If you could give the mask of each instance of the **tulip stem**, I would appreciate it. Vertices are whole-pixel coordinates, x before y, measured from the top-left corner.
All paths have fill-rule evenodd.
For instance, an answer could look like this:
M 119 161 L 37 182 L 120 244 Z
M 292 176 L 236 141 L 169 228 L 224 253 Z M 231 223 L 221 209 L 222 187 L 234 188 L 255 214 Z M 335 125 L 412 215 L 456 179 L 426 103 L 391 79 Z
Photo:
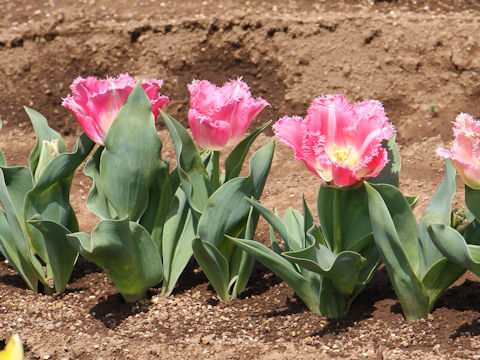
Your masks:
M 342 250 L 343 234 L 342 228 L 341 207 L 341 198 L 342 192 L 338 189 L 334 189 L 333 208 L 333 223 L 334 227 L 333 242 L 333 249 L 335 254 L 339 254 Z
M 218 151 L 213 151 L 212 154 L 212 163 L 213 167 L 212 168 L 211 189 L 211 193 L 213 193 L 219 188 L 220 180 L 219 176 L 220 176 L 219 166 L 220 158 L 220 152 Z

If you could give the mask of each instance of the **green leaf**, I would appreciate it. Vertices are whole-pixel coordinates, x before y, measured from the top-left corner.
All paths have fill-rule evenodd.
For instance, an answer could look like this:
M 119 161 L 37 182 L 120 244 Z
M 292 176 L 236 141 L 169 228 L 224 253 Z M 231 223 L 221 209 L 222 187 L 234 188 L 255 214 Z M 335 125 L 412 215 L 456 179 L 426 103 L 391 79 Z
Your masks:
M 212 244 L 218 248 L 224 241 L 224 234 L 239 233 L 245 226 L 250 209 L 250 205 L 246 199 L 252 197 L 258 199 L 262 193 L 264 185 L 270 169 L 275 144 L 271 142 L 256 152 L 252 158 L 250 164 L 250 175 L 247 177 L 232 179 L 221 186 L 208 200 L 198 225 L 198 234 L 203 240 Z
M 446 171 L 445 176 L 440 186 L 432 197 L 423 213 L 419 226 L 418 235 L 420 246 L 421 264 L 422 266 L 421 277 L 436 263 L 443 258 L 443 256 L 432 241 L 427 231 L 430 224 L 440 224 L 449 225 L 451 217 L 451 206 L 456 191 L 455 174 L 455 169 L 450 160 L 446 159 Z
M 238 177 L 243 166 L 244 161 L 248 153 L 251 146 L 255 140 L 271 123 L 271 120 L 263 125 L 251 134 L 242 140 L 232 151 L 227 158 L 225 162 L 225 182 L 234 178 Z
M 227 236 L 235 245 L 239 246 L 246 251 L 258 261 L 267 267 L 289 285 L 304 302 L 312 313 L 319 313 L 319 300 L 317 290 L 311 286 L 310 282 L 305 277 L 299 273 L 294 265 L 262 244 L 255 241 L 235 238 Z
M 113 122 L 104 140 L 105 148 L 102 153 L 99 166 L 100 180 L 102 184 L 102 189 L 110 207 L 114 209 L 117 218 L 129 217 L 131 221 L 138 221 L 147 207 L 150 187 L 160 177 L 167 176 L 167 164 L 161 160 L 160 156 L 162 145 L 155 128 L 154 116 L 151 110 L 150 100 L 139 83 L 131 93 Z
M 356 245 L 358 241 L 372 232 L 369 217 L 367 205 L 367 200 L 364 185 L 356 189 L 333 188 L 331 187 L 321 186 L 319 190 L 317 203 L 318 205 L 318 214 L 321 226 L 322 232 L 327 242 L 329 248 L 337 254 L 345 250 L 349 250 Z
M 43 220 L 40 216 L 36 216 L 31 219 L 28 222 L 37 228 L 42 233 L 53 274 L 55 287 L 55 291 L 59 293 L 64 291 L 69 280 L 79 252 L 67 241 L 66 235 L 71 232 L 65 227 L 55 222 L 47 220 Z
M 7 165 L 6 159 L 1 149 L 0 150 L 0 167 L 6 167 Z M 0 133 L 2 129 L 2 121 L 0 118 Z
M 422 279 L 422 282 L 428 294 L 430 302 L 430 311 L 435 303 L 435 302 L 440 295 L 465 273 L 466 269 L 450 261 L 447 258 L 443 257 L 430 267 L 425 275 Z
M 401 169 L 401 158 L 396 145 L 396 134 L 388 140 L 383 141 L 382 145 L 388 152 L 388 162 L 384 168 L 378 176 L 368 179 L 369 182 L 375 184 L 389 184 L 398 187 L 399 185 L 399 176 Z
M 480 256 L 477 256 L 477 252 L 480 246 L 476 245 L 468 245 L 462 235 L 452 228 L 443 224 L 433 224 L 427 229 L 430 235 L 432 240 L 443 255 L 453 262 L 464 268 L 469 270 L 480 276 Z M 470 250 L 475 250 L 473 255 Z
M 218 251 L 216 247 L 209 243 L 204 241 L 199 236 L 193 239 L 192 245 L 196 260 L 201 267 L 204 273 L 222 301 L 230 301 L 230 296 L 228 292 L 229 282 L 229 268 L 228 263 L 224 256 Z
M 113 219 L 118 217 L 114 209 L 110 208 L 108 201 L 105 194 L 104 187 L 107 184 L 103 184 L 100 177 L 100 163 L 101 155 L 105 148 L 100 146 L 88 160 L 84 168 L 84 174 L 92 179 L 93 183 L 88 195 L 86 203 L 88 209 L 98 216 L 105 219 Z
M 414 209 L 419 199 L 419 196 L 417 195 L 415 196 L 405 196 L 405 198 L 409 205 L 412 210 Z
M 35 174 L 38 163 L 40 156 L 41 148 L 44 141 L 51 141 L 57 139 L 59 140 L 59 149 L 61 153 L 66 152 L 66 146 L 62 138 L 59 133 L 49 127 L 48 123 L 46 118 L 38 112 L 34 110 L 24 106 L 24 108 L 31 121 L 35 131 L 37 135 L 37 141 L 35 146 L 30 154 L 29 159 L 30 167 L 32 174 Z
M 112 280 L 124 299 L 128 302 L 136 301 L 146 296 L 147 289 L 161 282 L 163 275 L 162 263 L 157 247 L 146 230 L 140 225 L 125 218 L 121 220 L 104 220 L 99 223 L 90 236 L 85 233 L 75 233 L 67 235 L 68 240 L 86 259 L 100 266 Z
M 368 199 L 368 205 L 372 227 L 378 250 L 384 262 L 407 321 L 410 322 L 427 316 L 430 306 L 428 296 L 414 269 L 418 264 L 418 247 L 414 244 L 418 242 L 417 237 L 418 233 L 415 219 L 408 204 L 396 187 L 389 185 L 377 185 L 373 187 L 365 182 Z
M 191 206 L 197 213 L 202 213 L 205 205 L 209 196 L 209 182 L 207 173 L 203 164 L 201 156 L 196 147 L 195 144 L 190 136 L 180 123 L 163 111 L 159 111 L 168 129 L 174 145 L 177 158 L 178 168 L 182 186 L 188 197 Z
M 162 293 L 167 296 L 172 292 L 177 281 L 192 255 L 192 241 L 195 236 L 196 224 L 196 220 L 190 207 L 186 195 L 182 189 L 178 188 L 174 198 L 169 208 L 164 227 L 162 238 L 162 254 L 164 266 L 164 281 L 162 287 Z
M 295 262 L 301 267 L 322 275 L 336 281 L 341 284 L 344 291 L 344 295 L 350 295 L 353 291 L 358 281 L 358 277 L 360 273 L 365 265 L 366 261 L 360 254 L 353 252 L 346 251 L 341 253 L 336 256 L 325 246 L 319 244 L 315 244 L 310 247 L 298 251 L 294 251 L 283 253 L 285 257 Z
M 235 278 L 231 293 L 231 298 L 235 298 L 243 291 L 247 284 L 252 272 L 254 263 L 254 258 L 252 257 L 245 251 L 239 247 L 234 246 L 230 259 L 229 269 L 230 283 Z M 259 214 L 251 207 L 247 222 L 244 238 L 252 241 L 258 221 Z
M 38 261 L 32 254 L 30 250 L 30 245 L 24 229 L 23 202 L 26 192 L 33 186 L 32 181 L 31 174 L 28 168 L 22 167 L 13 167 L 0 169 L 0 202 L 5 212 L 2 223 L 0 235 L 4 249 L 8 254 L 7 259 L 11 260 L 14 267 L 22 277 L 30 289 L 36 292 L 38 291 L 38 281 L 44 281 L 43 271 Z
M 471 188 L 467 185 L 465 185 L 465 200 L 468 210 L 474 215 L 477 220 L 480 220 L 480 190 L 476 190 Z

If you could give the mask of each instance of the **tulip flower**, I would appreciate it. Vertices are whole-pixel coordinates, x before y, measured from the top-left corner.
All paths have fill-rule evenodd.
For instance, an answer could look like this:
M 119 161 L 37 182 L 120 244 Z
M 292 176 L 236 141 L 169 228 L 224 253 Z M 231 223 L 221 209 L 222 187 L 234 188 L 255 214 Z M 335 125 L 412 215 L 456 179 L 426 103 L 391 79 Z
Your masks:
M 190 94 L 190 109 L 188 113 L 188 117 L 189 125 L 195 141 L 200 147 L 210 150 L 220 150 L 229 145 L 236 144 L 244 135 L 247 129 L 253 120 L 264 107 L 268 105 L 268 102 L 260 98 L 254 99 L 251 94 L 248 85 L 240 78 L 224 84 L 220 89 L 206 80 L 201 81 L 197 80 L 193 80 L 188 86 Z
M 94 141 L 100 145 L 104 145 L 104 139 L 113 121 L 130 94 L 136 84 L 135 80 L 127 74 L 122 74 L 117 78 L 98 79 L 92 76 L 85 78 L 79 77 L 72 82 L 71 89 L 73 93 L 63 100 L 61 105 L 73 111 L 77 119 L 87 135 Z M 152 80 L 142 82 L 142 86 L 150 100 L 152 111 L 156 120 L 160 109 L 168 103 L 169 99 L 167 96 L 161 96 L 158 91 L 164 82 L 161 80 L 152 79 Z
M 454 140 L 450 151 L 442 148 L 437 149 L 437 154 L 442 157 L 450 159 L 458 172 L 464 183 L 473 189 L 480 190 L 480 121 L 476 121 L 471 115 L 463 113 L 458 115 L 454 123 Z
M 367 100 L 352 105 L 341 95 L 329 95 L 314 99 L 305 118 L 297 117 L 283 117 L 273 126 L 275 134 L 279 139 L 294 150 L 296 160 L 304 162 L 311 172 L 322 179 L 322 183 L 342 187 L 348 186 L 364 179 L 377 176 L 388 162 L 388 151 L 382 147 L 382 141 L 391 138 L 395 132 L 393 126 L 389 121 L 380 102 L 373 100 Z
M 8 341 L 4 349 L 0 351 L 0 360 L 23 360 L 24 358 L 24 351 L 23 347 L 22 342 L 19 335 L 14 333 Z

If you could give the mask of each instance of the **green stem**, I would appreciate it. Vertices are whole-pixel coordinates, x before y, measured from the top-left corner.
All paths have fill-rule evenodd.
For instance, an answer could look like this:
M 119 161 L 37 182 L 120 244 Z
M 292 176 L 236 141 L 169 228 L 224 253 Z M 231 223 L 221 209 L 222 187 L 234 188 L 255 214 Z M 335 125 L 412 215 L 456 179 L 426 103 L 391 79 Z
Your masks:
M 341 214 L 341 196 L 342 194 L 340 189 L 334 189 L 333 208 L 333 222 L 334 226 L 333 233 L 333 252 L 337 255 L 342 251 L 343 241 L 342 221 Z
M 219 187 L 220 181 L 219 175 L 220 176 L 219 166 L 220 156 L 220 152 L 218 151 L 213 151 L 211 157 L 212 155 L 212 162 L 213 166 L 212 170 L 211 191 L 212 195 Z

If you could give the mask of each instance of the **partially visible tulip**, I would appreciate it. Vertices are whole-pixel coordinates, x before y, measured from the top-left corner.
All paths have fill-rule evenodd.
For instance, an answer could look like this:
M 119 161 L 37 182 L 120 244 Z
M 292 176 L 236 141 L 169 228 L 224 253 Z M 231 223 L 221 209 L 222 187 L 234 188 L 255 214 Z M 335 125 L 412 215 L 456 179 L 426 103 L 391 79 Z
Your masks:
M 382 146 L 382 141 L 391 138 L 395 132 L 393 126 L 389 121 L 381 103 L 375 100 L 368 100 L 352 105 L 341 95 L 327 95 L 329 96 L 315 98 L 309 108 L 305 119 L 298 117 L 284 117 L 278 120 L 273 126 L 275 134 L 279 139 L 294 150 L 296 160 L 302 160 L 315 175 L 321 178 L 324 184 L 343 187 L 353 184 L 364 179 L 377 176 L 388 162 L 388 153 Z
M 59 139 L 55 139 L 50 141 L 43 140 L 40 152 L 38 163 L 35 172 L 34 176 L 36 183 L 41 175 L 48 165 L 52 159 L 60 154 Z
M 189 125 L 196 143 L 202 148 L 212 150 L 220 150 L 229 145 L 235 144 L 241 140 L 252 121 L 265 106 L 269 105 L 268 102 L 260 98 L 254 99 L 251 94 L 248 85 L 241 78 L 225 83 L 220 89 L 206 80 L 201 81 L 197 80 L 193 80 L 188 86 L 190 94 L 190 109 L 188 113 Z
M 480 190 L 480 121 L 476 121 L 471 115 L 463 113 L 458 115 L 454 123 L 454 140 L 450 151 L 442 148 L 437 149 L 437 154 L 442 157 L 450 159 L 464 182 L 468 186 L 473 189 Z
M 19 335 L 15 334 L 11 336 L 3 350 L 0 350 L 0 360 L 23 360 L 24 358 L 24 351 L 23 347 L 22 342 Z
M 127 74 L 122 74 L 117 78 L 98 79 L 92 76 L 85 79 L 81 77 L 76 78 L 70 87 L 73 93 L 63 100 L 61 105 L 73 111 L 77 119 L 87 135 L 94 141 L 100 145 L 104 145 L 104 139 L 109 129 L 115 118 L 136 84 L 135 80 Z M 156 120 L 160 109 L 168 103 L 169 98 L 159 94 L 159 90 L 163 84 L 162 80 L 153 79 L 151 80 L 142 82 L 142 87 L 150 99 L 153 113 Z

